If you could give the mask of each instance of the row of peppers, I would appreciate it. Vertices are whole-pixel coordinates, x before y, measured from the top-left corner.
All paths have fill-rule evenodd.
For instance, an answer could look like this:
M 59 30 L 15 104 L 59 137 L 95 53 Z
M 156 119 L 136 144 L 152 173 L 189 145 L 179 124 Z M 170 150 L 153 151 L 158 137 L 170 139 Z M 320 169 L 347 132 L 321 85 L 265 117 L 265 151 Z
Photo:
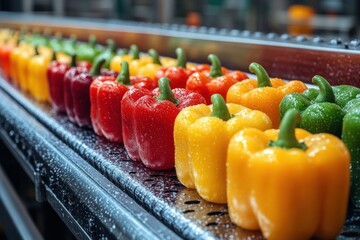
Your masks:
M 130 54 L 122 49 L 116 53 L 113 41 L 109 41 L 108 48 L 104 48 L 90 61 L 79 61 L 77 51 L 64 51 L 59 47 L 50 49 L 54 54 L 42 54 L 48 59 L 45 74 L 46 84 L 38 78 L 27 79 L 28 85 L 48 86 L 48 95 L 53 108 L 59 112 L 65 112 L 71 121 L 82 127 L 92 127 L 97 134 L 115 142 L 122 142 L 132 160 L 141 160 L 146 167 L 157 170 L 169 169 L 175 166 L 177 176 L 182 184 L 189 188 L 195 188 L 201 197 L 208 201 L 218 203 L 228 203 L 230 216 L 233 222 L 246 229 L 261 229 L 266 238 L 309 238 L 313 236 L 324 238 L 336 237 L 345 221 L 350 181 L 350 153 L 351 157 L 351 197 L 354 204 L 360 207 L 359 164 L 359 117 L 360 89 L 346 85 L 332 87 L 323 77 L 315 76 L 312 81 L 319 89 L 308 88 L 300 81 L 286 81 L 276 78 L 270 79 L 262 66 L 256 63 L 250 64 L 249 71 L 257 75 L 257 80 L 249 79 L 246 73 L 239 71 L 231 71 L 221 66 L 219 59 L 214 54 L 209 55 L 210 64 L 187 64 L 184 50 L 176 49 L 177 59 L 161 58 L 152 48 L 147 55 L 140 55 L 135 45 L 130 48 Z M 40 55 L 40 44 L 32 43 L 40 37 L 31 35 L 28 42 L 33 50 L 33 57 Z M 17 68 L 14 72 L 10 71 L 9 77 L 24 90 L 33 91 L 23 87 L 16 75 L 24 68 Z M 1 58 L 1 66 L 6 77 L 5 61 Z M 94 38 L 90 37 L 88 45 L 94 47 Z M 2 57 L 2 49 L 8 44 L 1 44 L 0 53 Z M 35 69 L 29 67 L 26 75 Z M 75 45 L 74 40 L 70 38 L 71 46 Z M 50 40 L 61 42 L 58 37 Z M 14 63 L 10 61 L 10 70 Z

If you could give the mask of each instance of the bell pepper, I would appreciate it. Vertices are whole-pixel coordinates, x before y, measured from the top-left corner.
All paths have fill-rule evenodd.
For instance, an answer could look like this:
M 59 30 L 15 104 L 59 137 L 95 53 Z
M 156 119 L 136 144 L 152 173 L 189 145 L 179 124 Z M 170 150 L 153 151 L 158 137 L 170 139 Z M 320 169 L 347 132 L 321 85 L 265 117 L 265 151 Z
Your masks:
M 107 42 L 107 46 L 105 50 L 101 53 L 96 56 L 94 60 L 94 62 L 96 62 L 100 59 L 105 59 L 105 64 L 104 62 L 103 68 L 108 69 L 110 68 L 110 63 L 113 57 L 115 56 L 116 52 L 116 47 L 115 43 L 112 39 L 108 39 Z
M 350 85 L 339 85 L 337 86 L 332 86 L 332 89 L 334 93 L 335 97 L 335 103 L 339 105 L 340 107 L 344 107 L 349 101 L 357 97 L 360 97 L 360 88 L 355 87 Z M 303 94 L 312 100 L 314 100 L 319 94 L 319 89 L 314 88 L 310 88 L 305 91 L 304 92 Z
M 312 133 L 330 133 L 340 137 L 342 129 L 342 120 L 345 114 L 341 107 L 335 103 L 335 96 L 332 88 L 326 79 L 317 75 L 313 77 L 312 82 L 319 87 L 319 95 L 313 100 L 300 93 L 290 93 L 283 98 L 280 104 L 280 116 L 282 117 L 290 108 L 294 108 L 300 111 L 302 118 L 299 124 L 299 128 L 303 128 Z
M 357 208 L 360 208 L 360 98 L 355 98 L 346 104 L 343 109 L 346 113 L 343 119 L 342 134 L 342 139 L 348 148 L 350 152 L 351 156 L 351 193 L 350 195 L 352 204 Z
M 350 157 L 348 149 L 340 139 L 333 135 L 325 133 L 313 135 L 305 130 L 301 129 L 295 129 L 296 121 L 300 116 L 299 112 L 294 109 L 290 109 L 281 121 L 280 130 L 271 129 L 264 132 L 251 128 L 245 129 L 235 134 L 231 139 L 228 147 L 227 164 L 227 190 L 229 214 L 232 221 L 242 228 L 254 230 L 260 228 L 266 239 L 309 239 L 313 237 L 321 239 L 335 239 L 342 229 L 346 216 L 350 183 Z
M 76 49 L 77 60 L 80 61 L 87 61 L 91 63 L 93 63 L 94 60 L 97 55 L 97 52 L 95 48 L 96 46 L 96 38 L 94 35 L 90 35 L 88 41 L 88 43 L 80 43 Z
M 62 52 L 67 55 L 70 56 L 76 54 L 76 50 L 78 42 L 77 41 L 77 36 L 73 34 L 73 35 L 70 36 L 70 38 L 66 39 L 63 41 L 63 45 Z
M 54 110 L 59 113 L 64 113 L 66 112 L 65 108 L 64 91 L 64 80 L 65 74 L 70 68 L 71 67 L 75 67 L 76 63 L 75 62 L 75 58 L 73 58 L 73 62 L 70 65 L 66 63 L 58 61 L 56 58 L 56 52 L 54 51 L 53 59 L 52 60 L 47 69 L 47 77 L 49 89 L 50 101 Z
M 49 40 L 49 45 L 52 50 L 56 52 L 58 52 L 62 51 L 63 47 L 63 42 L 62 35 L 59 31 L 58 34 L 57 32 L 53 38 Z
M 159 56 L 156 50 L 154 49 L 149 49 L 148 53 L 151 58 L 152 58 L 152 62 L 148 62 L 147 64 L 144 60 L 144 62 L 145 63 L 138 67 L 138 70 L 136 74 L 137 75 L 149 77 L 153 79 L 154 79 L 156 71 L 162 67 Z M 134 61 L 131 62 L 131 63 L 132 64 Z M 156 83 L 159 81 L 155 81 Z
M 49 87 L 47 77 L 47 68 L 50 62 L 50 60 L 48 56 L 40 54 L 38 51 L 38 47 L 35 47 L 35 55 L 29 59 L 28 68 L 28 72 L 27 81 L 28 89 L 30 93 L 37 101 L 46 102 L 50 102 Z
M 110 76 L 100 76 L 93 81 L 90 87 L 91 117 L 92 126 L 96 134 L 100 136 L 103 136 L 110 141 L 115 142 L 122 142 L 123 140 L 122 134 L 121 113 L 121 101 L 125 93 L 131 88 L 145 88 L 151 90 L 155 88 L 155 84 L 151 78 L 140 76 L 129 76 L 129 68 L 127 62 L 122 62 L 122 69 L 117 78 Z
M 272 124 L 270 118 L 264 113 L 256 110 L 252 110 L 237 104 L 226 104 L 223 98 L 219 93 L 212 96 L 212 105 L 208 106 L 203 104 L 194 106 L 187 107 L 180 112 L 175 121 L 174 130 L 175 156 L 175 167 L 177 176 L 181 183 L 189 188 L 195 188 L 201 197 L 210 202 L 219 203 L 226 203 L 226 158 L 228 141 L 234 133 L 244 128 L 252 127 L 264 130 L 272 128 Z
M 21 89 L 26 93 L 29 89 L 29 80 L 28 82 L 29 71 L 28 67 L 29 65 L 29 61 L 31 58 L 35 53 L 34 47 L 32 46 L 24 46 L 21 50 L 21 51 L 16 60 L 16 64 L 15 64 L 18 78 L 18 83 Z
M 270 79 L 264 68 L 259 63 L 251 63 L 249 67 L 250 72 L 255 73 L 257 77 L 257 81 L 252 79 L 248 79 L 241 82 L 237 83 L 230 87 L 226 97 L 226 101 L 232 103 L 237 103 L 252 109 L 263 111 L 269 116 L 272 121 L 274 128 L 278 128 L 280 122 L 279 105 L 284 96 L 289 93 L 294 92 L 302 93 L 307 89 L 306 85 L 300 81 L 294 80 L 287 82 L 277 78 Z
M 6 80 L 10 81 L 11 79 L 11 70 L 10 59 L 11 53 L 16 46 L 12 41 L 11 43 L 11 39 L 9 39 L 2 45 L 0 45 L 0 60 L 2 72 Z
M 208 104 L 212 103 L 211 102 L 211 96 L 216 93 L 221 94 L 225 99 L 228 90 L 231 86 L 243 80 L 248 78 L 247 74 L 243 72 L 239 71 L 231 71 L 227 73 L 223 73 L 222 70 L 220 61 L 216 55 L 210 54 L 208 57 L 212 64 L 211 67 L 210 72 L 205 71 L 193 73 L 188 79 L 186 83 L 186 89 L 197 92 L 204 96 Z
M 121 70 L 121 63 L 124 61 L 128 62 L 130 71 L 130 76 L 134 76 L 139 75 L 139 68 L 155 60 L 149 55 L 142 54 L 141 56 L 137 46 L 133 44 L 133 45 L 130 46 L 130 53 L 132 54 L 118 55 L 113 57 L 110 63 L 110 69 L 116 71 L 120 72 Z
M 77 124 L 78 126 L 91 128 L 92 126 L 90 115 L 90 86 L 94 79 L 98 76 L 117 76 L 116 72 L 106 69 L 101 69 L 101 68 L 105 61 L 105 59 L 97 59 L 90 71 L 85 67 L 74 67 L 67 71 L 64 78 L 64 89 L 65 109 L 70 121 Z
M 174 139 L 173 132 L 175 119 L 181 109 L 193 105 L 205 103 L 205 99 L 199 94 L 180 88 L 171 90 L 168 78 L 161 78 L 158 83 L 159 88 L 151 91 L 147 89 L 138 89 L 134 88 L 126 92 L 121 102 L 123 133 L 123 139 L 124 145 L 130 157 L 135 160 L 141 160 L 146 167 L 156 170 L 162 170 L 174 167 Z
M 156 81 L 162 77 L 166 77 L 170 79 L 170 84 L 171 88 L 184 88 L 186 87 L 186 83 L 188 79 L 193 72 L 192 70 L 186 68 L 186 56 L 184 50 L 181 48 L 177 48 L 176 51 L 177 58 L 177 62 L 176 66 L 170 67 L 163 67 L 156 71 L 154 78 L 155 82 Z

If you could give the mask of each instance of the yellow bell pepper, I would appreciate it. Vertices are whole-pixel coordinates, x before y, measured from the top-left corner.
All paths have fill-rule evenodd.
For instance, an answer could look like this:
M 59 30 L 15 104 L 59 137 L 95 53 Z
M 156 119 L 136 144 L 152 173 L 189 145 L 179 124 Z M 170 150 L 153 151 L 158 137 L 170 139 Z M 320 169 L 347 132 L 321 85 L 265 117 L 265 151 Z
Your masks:
M 29 69 L 28 74 L 28 88 L 33 97 L 38 101 L 46 102 L 46 101 L 50 102 L 50 98 L 48 81 L 47 76 L 47 69 L 51 59 L 47 52 L 42 54 L 39 53 L 37 48 L 35 48 L 35 55 L 30 58 L 28 68 Z
M 35 53 L 34 49 L 35 48 L 30 45 L 25 45 L 21 47 L 20 46 L 21 51 L 18 56 L 16 60 L 16 65 L 15 63 L 17 73 L 18 81 L 18 83 L 21 89 L 26 92 L 29 90 L 28 81 L 28 71 L 29 61 L 31 58 Z
M 162 65 L 160 61 L 158 53 L 154 49 L 150 49 L 148 52 L 152 59 L 152 62 L 147 63 L 142 66 L 139 67 L 136 75 L 145 76 L 154 79 L 156 71 L 162 67 Z
M 226 203 L 226 156 L 228 143 L 233 134 L 243 128 L 252 127 L 264 130 L 272 128 L 272 124 L 270 118 L 264 113 L 256 110 L 252 110 L 237 104 L 226 104 L 222 96 L 218 94 L 213 94 L 212 99 L 213 105 L 207 106 L 203 104 L 184 108 L 178 115 L 175 121 L 174 128 L 175 158 L 175 167 L 177 176 L 181 183 L 189 188 L 195 188 L 201 197 L 210 202 L 219 203 Z
M 128 63 L 130 72 L 130 76 L 134 76 L 138 75 L 138 69 L 144 65 L 145 65 L 152 62 L 152 58 L 148 55 L 144 54 L 140 55 L 139 51 L 136 45 L 131 45 L 130 48 L 131 55 L 129 54 L 123 55 L 121 56 L 117 55 L 112 58 L 110 62 L 110 69 L 114 71 L 120 72 L 121 70 L 121 63 L 125 61 L 126 62 Z
M 232 221 L 240 227 L 253 230 L 260 228 L 265 238 L 272 239 L 308 239 L 312 237 L 323 239 L 334 239 L 340 232 L 345 220 L 348 201 L 350 182 L 350 157 L 349 152 L 344 143 L 334 135 L 326 134 L 317 134 L 313 135 L 302 129 L 295 129 L 296 121 L 301 117 L 297 110 L 291 109 L 286 114 L 281 122 L 279 130 L 268 130 L 264 132 L 257 129 L 245 129 L 235 134 L 229 142 L 227 157 L 227 191 L 229 215 Z

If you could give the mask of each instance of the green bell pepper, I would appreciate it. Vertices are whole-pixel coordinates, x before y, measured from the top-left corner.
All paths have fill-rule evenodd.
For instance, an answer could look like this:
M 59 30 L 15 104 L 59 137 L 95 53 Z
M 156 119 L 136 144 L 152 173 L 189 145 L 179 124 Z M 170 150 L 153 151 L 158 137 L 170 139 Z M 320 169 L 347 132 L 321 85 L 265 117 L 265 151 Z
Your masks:
M 49 45 L 51 49 L 52 47 L 53 51 L 57 52 L 61 52 L 63 48 L 63 43 L 62 34 L 60 33 L 56 33 L 54 37 L 49 40 Z
M 71 35 L 69 39 L 64 40 L 63 45 L 63 47 L 62 52 L 70 56 L 76 54 L 77 43 L 77 37 L 75 35 Z
M 335 103 L 335 95 L 333 90 L 327 80 L 318 75 L 313 77 L 312 82 L 319 87 L 319 93 L 314 100 L 310 98 L 305 94 L 295 93 L 290 93 L 283 98 L 280 104 L 280 117 L 283 117 L 287 110 L 294 108 L 301 112 L 301 120 L 298 126 L 312 133 L 330 133 L 339 137 L 341 136 L 342 128 L 342 123 L 345 113 L 339 105 Z
M 355 98 L 360 95 L 360 88 L 348 85 L 339 85 L 337 86 L 332 86 L 333 91 L 335 96 L 335 103 L 339 105 L 340 107 L 344 107 L 349 101 Z M 315 99 L 319 93 L 319 90 L 314 88 L 310 88 L 302 93 L 311 99 Z
M 87 43 L 80 43 L 76 49 L 76 52 L 78 61 L 86 61 L 92 63 L 97 55 L 98 54 L 96 50 L 96 38 L 94 35 L 90 35 Z
M 103 68 L 105 68 L 109 69 L 110 65 L 110 63 L 111 59 L 115 56 L 117 51 L 115 43 L 112 39 L 108 39 L 107 41 L 107 45 L 106 49 L 95 58 L 94 62 L 98 61 L 96 60 L 102 58 L 106 59 L 105 60 L 105 64 L 104 62 Z
M 346 113 L 343 120 L 342 134 L 342 138 L 343 142 L 347 145 L 351 155 L 351 186 L 350 197 L 351 201 L 356 208 L 360 208 L 360 98 L 355 98 L 347 103 L 343 108 Z

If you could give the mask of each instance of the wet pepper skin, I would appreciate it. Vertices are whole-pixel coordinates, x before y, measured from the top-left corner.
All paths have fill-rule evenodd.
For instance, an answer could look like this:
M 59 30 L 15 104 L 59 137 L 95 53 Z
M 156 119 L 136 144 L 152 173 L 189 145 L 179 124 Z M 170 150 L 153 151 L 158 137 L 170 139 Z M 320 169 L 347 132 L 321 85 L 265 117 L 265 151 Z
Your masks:
M 198 66 L 193 74 L 191 74 L 186 82 L 186 89 L 200 93 L 207 100 L 207 104 L 211 104 L 211 96 L 214 94 L 220 94 L 224 98 L 226 98 L 227 93 L 230 87 L 235 84 L 243 80 L 248 78 L 247 74 L 241 71 L 229 71 L 226 69 L 221 67 L 220 61 L 216 55 L 210 54 L 207 58 L 212 62 L 211 67 L 208 71 L 206 65 Z
M 118 73 L 107 69 L 101 69 L 102 64 L 105 62 L 105 59 L 98 59 L 95 63 L 90 71 L 86 68 L 80 67 L 73 68 L 68 71 L 65 76 L 65 84 L 64 88 L 65 98 L 65 104 L 66 112 L 68 116 L 70 121 L 77 124 L 78 126 L 92 128 L 90 113 L 90 86 L 94 79 L 98 76 L 117 76 Z
M 259 63 L 250 63 L 249 70 L 257 75 L 257 80 L 249 79 L 236 83 L 229 88 L 226 97 L 226 102 L 240 104 L 251 109 L 259 110 L 267 114 L 271 118 L 274 128 L 278 128 L 280 121 L 279 105 L 286 94 L 294 92 L 301 93 L 307 89 L 306 85 L 300 81 L 294 80 L 287 82 L 277 78 L 270 79 L 264 68 Z
M 280 124 L 280 129 L 271 129 L 263 132 L 252 128 L 245 129 L 232 136 L 228 147 L 227 164 L 227 190 L 229 213 L 231 220 L 242 228 L 254 230 L 260 228 L 266 239 L 309 239 L 313 237 L 319 239 L 335 239 L 342 229 L 346 216 L 349 195 L 350 181 L 350 154 L 344 143 L 336 136 L 326 133 L 312 134 L 302 129 L 295 129 L 296 121 L 301 115 L 296 109 L 290 109 L 285 115 Z
M 186 63 L 186 56 L 184 51 L 181 47 L 176 49 L 177 58 L 177 62 L 176 66 L 168 67 L 163 67 L 156 71 L 154 80 L 157 81 L 162 77 L 166 77 L 170 79 L 170 85 L 172 89 L 175 88 L 184 88 L 186 87 L 186 83 L 189 77 L 194 71 L 191 70 L 186 68 L 187 64 Z
M 162 170 L 174 167 L 174 146 L 173 131 L 175 119 L 181 109 L 193 105 L 205 103 L 205 99 L 200 95 L 181 88 L 170 89 L 169 79 L 165 78 L 161 78 L 158 83 L 159 87 L 153 91 L 145 89 L 136 89 L 130 90 L 125 94 L 121 104 L 122 106 L 122 113 L 123 135 L 124 145 L 130 156 L 135 160 L 141 160 L 146 167 L 156 170 Z
M 95 133 L 100 136 L 103 136 L 110 141 L 115 142 L 122 142 L 123 140 L 122 134 L 121 113 L 121 101 L 125 93 L 131 88 L 146 88 L 152 91 L 156 86 L 151 78 L 140 76 L 129 76 L 129 68 L 127 62 L 122 62 L 122 69 L 117 78 L 110 76 L 101 76 L 97 78 L 91 83 L 90 90 L 91 114 L 91 120 Z
M 70 68 L 69 64 L 61 62 L 54 60 L 49 65 L 47 71 L 47 77 L 49 88 L 49 93 L 51 101 L 52 106 L 55 111 L 59 113 L 65 113 L 64 92 L 64 78 L 65 74 Z
M 207 106 L 203 104 L 188 107 L 182 110 L 178 115 L 175 121 L 174 131 L 175 153 L 175 164 L 176 174 L 180 182 L 188 188 L 195 188 L 201 197 L 210 202 L 219 203 L 226 203 L 226 159 L 228 142 L 232 135 L 241 129 L 250 127 L 264 130 L 272 128 L 272 124 L 270 119 L 265 113 L 256 110 L 252 110 L 237 104 L 226 104 L 220 93 L 212 95 L 212 105 Z

